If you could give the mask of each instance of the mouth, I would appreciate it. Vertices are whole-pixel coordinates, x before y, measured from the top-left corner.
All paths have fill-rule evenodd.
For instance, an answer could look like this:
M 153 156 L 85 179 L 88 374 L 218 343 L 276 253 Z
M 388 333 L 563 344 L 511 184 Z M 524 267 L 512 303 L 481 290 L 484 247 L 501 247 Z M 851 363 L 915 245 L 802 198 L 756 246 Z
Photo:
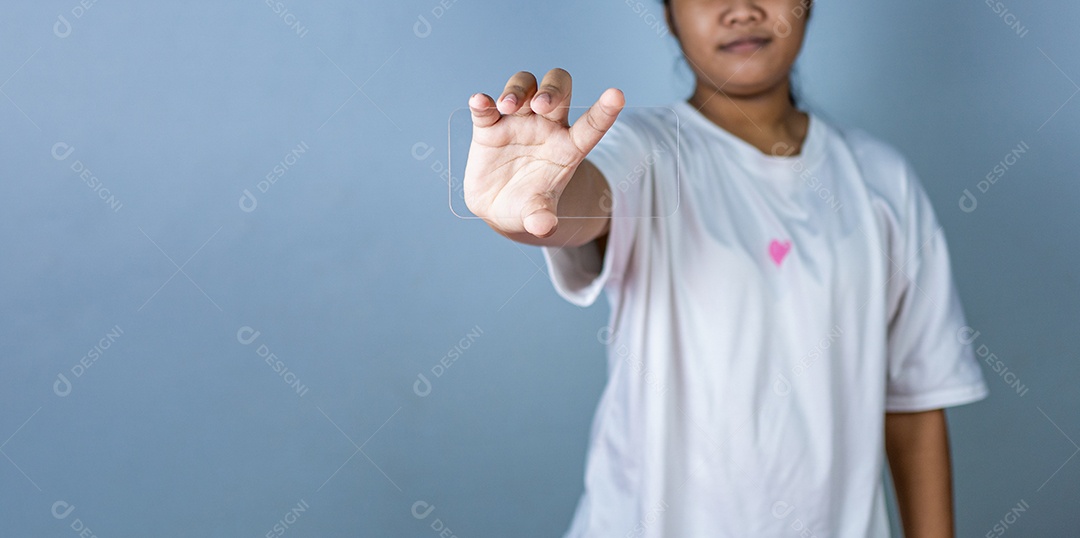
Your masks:
M 726 52 L 735 53 L 740 53 L 755 52 L 768 45 L 772 40 L 771 38 L 762 36 L 744 36 L 727 42 L 721 45 L 719 49 Z

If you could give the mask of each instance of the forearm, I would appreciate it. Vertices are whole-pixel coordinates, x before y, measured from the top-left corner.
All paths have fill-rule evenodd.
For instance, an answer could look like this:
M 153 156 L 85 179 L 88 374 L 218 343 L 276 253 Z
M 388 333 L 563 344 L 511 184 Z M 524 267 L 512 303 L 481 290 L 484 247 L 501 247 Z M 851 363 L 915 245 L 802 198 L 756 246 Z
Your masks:
M 608 183 L 598 169 L 586 159 L 580 165 L 562 193 L 557 206 L 558 223 L 556 232 L 548 237 L 540 238 L 528 233 L 501 233 L 506 237 L 515 241 L 536 246 L 581 246 L 608 232 L 612 206 L 612 195 Z
M 885 439 L 887 456 L 895 488 L 897 501 L 906 538 L 941 537 L 954 537 L 954 531 L 950 459 L 947 428 L 944 410 L 938 410 L 914 413 L 887 413 L 885 420 Z

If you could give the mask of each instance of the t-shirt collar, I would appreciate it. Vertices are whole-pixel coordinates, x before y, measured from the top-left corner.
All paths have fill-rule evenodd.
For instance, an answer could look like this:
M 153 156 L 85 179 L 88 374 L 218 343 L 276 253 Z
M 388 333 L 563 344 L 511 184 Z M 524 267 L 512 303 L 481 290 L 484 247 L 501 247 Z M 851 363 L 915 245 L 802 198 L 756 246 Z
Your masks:
M 735 152 L 739 159 L 759 167 L 765 171 L 788 171 L 814 167 L 819 163 L 823 155 L 823 148 L 826 127 L 820 118 L 812 112 L 808 112 L 809 122 L 806 136 L 799 154 L 790 156 L 777 156 L 766 154 L 756 147 L 719 126 L 708 118 L 695 107 L 685 101 L 679 101 L 673 107 L 680 121 L 695 124 L 709 134 L 716 137 L 731 151 Z

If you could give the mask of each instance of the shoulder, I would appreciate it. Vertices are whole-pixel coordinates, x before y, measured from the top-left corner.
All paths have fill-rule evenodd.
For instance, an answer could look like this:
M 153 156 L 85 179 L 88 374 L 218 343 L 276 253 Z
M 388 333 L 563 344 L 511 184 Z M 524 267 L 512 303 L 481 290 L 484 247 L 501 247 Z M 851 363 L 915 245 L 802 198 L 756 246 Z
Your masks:
M 840 142 L 855 162 L 867 194 L 875 212 L 882 223 L 893 228 L 893 232 L 921 245 L 924 239 L 938 232 L 940 227 L 931 200 L 910 160 L 896 147 L 861 129 L 848 127 L 836 130 Z
M 876 178 L 901 180 L 913 171 L 909 160 L 897 147 L 860 128 L 853 127 L 834 128 L 839 138 L 844 144 L 854 158 L 859 167 L 871 175 L 866 179 L 872 179 Z
M 881 139 L 858 127 L 836 127 L 830 125 L 836 143 L 842 146 L 839 152 L 848 154 L 858 169 L 864 184 L 870 193 L 882 198 L 894 207 L 906 205 L 923 193 L 922 185 L 910 160 L 894 145 Z

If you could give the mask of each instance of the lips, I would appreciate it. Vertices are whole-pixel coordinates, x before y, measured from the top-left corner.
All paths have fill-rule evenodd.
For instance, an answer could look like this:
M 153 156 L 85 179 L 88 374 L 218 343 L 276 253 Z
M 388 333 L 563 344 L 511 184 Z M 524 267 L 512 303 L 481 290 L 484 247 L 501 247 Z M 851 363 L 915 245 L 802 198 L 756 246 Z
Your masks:
M 755 51 L 763 47 L 771 42 L 771 38 L 760 36 L 743 36 L 727 42 L 719 47 L 722 50 L 729 52 L 740 52 Z

